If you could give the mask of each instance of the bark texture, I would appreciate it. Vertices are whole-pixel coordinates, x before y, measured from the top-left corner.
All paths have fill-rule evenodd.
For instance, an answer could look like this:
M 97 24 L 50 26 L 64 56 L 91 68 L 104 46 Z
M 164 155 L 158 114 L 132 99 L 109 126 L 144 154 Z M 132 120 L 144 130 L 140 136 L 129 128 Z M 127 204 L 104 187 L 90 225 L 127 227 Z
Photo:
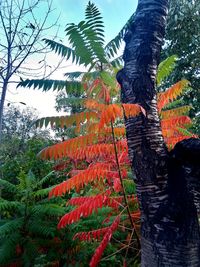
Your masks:
M 177 267 L 195 267 L 200 266 L 200 238 L 198 221 L 196 208 L 194 204 L 193 197 L 187 185 L 187 173 L 186 169 L 173 153 L 169 154 L 163 140 L 157 108 L 157 103 L 155 87 L 157 66 L 158 66 L 161 48 L 163 41 L 168 5 L 168 0 L 139 0 L 137 9 L 135 19 L 126 35 L 125 39 L 126 45 L 123 58 L 125 63 L 124 68 L 118 72 L 117 77 L 118 81 L 121 85 L 121 97 L 123 103 L 138 103 L 145 109 L 147 113 L 146 117 L 143 115 L 125 120 L 129 153 L 132 164 L 132 168 L 136 175 L 136 183 L 141 212 L 141 246 L 142 250 L 141 267 L 152 267 L 162 266 Z
M 3 124 L 2 126 L 3 120 L 3 109 L 6 95 L 7 87 L 7 83 L 8 85 L 7 81 L 4 81 L 3 84 L 1 96 L 0 103 L 0 142 L 1 144 L 2 134 L 2 128 Z

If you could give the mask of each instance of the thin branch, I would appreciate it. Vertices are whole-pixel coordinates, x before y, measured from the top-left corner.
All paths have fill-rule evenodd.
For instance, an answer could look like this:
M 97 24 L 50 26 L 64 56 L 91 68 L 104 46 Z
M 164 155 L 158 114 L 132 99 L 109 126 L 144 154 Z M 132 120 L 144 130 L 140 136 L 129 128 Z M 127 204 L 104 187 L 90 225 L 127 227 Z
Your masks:
M 127 257 L 130 246 L 132 238 L 134 231 L 135 230 L 132 230 L 131 235 L 129 240 L 127 249 L 125 255 L 125 260 Z
M 0 17 L 2 22 L 3 28 L 4 31 L 7 39 L 7 42 L 9 42 L 9 38 L 6 28 L 3 17 L 1 10 L 0 11 Z
M 127 211 L 131 225 L 134 230 L 134 232 L 138 245 L 139 250 L 141 246 L 140 245 L 140 241 L 138 235 L 136 231 L 135 226 L 133 222 L 129 207 L 128 202 L 126 196 L 125 189 L 123 183 L 122 176 L 120 168 L 120 163 L 119 165 L 117 150 L 115 138 L 114 129 L 112 120 L 111 119 L 111 124 L 112 136 L 114 148 L 115 155 L 117 167 L 120 180 L 120 181 L 122 188 L 122 192 L 124 200 L 127 210 Z
M 23 58 L 12 72 L 11 75 L 12 77 L 13 73 L 15 73 L 18 68 L 19 68 L 29 55 L 29 54 L 31 51 L 34 45 L 37 40 L 37 39 L 42 31 L 45 24 L 49 15 L 51 8 L 52 1 L 51 4 L 50 4 L 46 13 L 46 15 L 42 23 L 35 36 L 32 42 L 32 43 L 29 48 L 25 56 L 24 55 L 24 60 Z
M 127 245 L 123 247 L 111 254 L 101 259 L 101 261 L 106 261 L 107 260 L 121 251 L 127 248 L 129 245 L 128 245 Z M 134 243 L 133 241 L 130 245 L 133 245 Z

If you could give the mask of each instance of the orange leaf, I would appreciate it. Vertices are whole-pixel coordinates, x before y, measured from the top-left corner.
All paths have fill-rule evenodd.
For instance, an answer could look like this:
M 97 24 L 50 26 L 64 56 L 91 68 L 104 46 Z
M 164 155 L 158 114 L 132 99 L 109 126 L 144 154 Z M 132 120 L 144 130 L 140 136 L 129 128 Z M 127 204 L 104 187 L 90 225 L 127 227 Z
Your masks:
M 54 145 L 43 149 L 38 155 L 43 159 L 59 159 L 67 156 L 75 151 L 79 148 L 81 147 L 85 147 L 97 141 L 97 135 L 93 133 L 90 134 L 70 139 L 60 143 Z
M 137 116 L 141 111 L 146 117 L 146 112 L 140 105 L 136 104 L 122 104 L 124 111 L 125 115 L 127 118 Z
M 89 182 L 93 182 L 93 181 L 102 179 L 103 178 L 107 176 L 108 170 L 106 170 L 99 168 L 88 168 L 90 169 L 83 170 L 76 175 L 66 181 L 63 182 L 57 185 L 50 191 L 49 196 L 49 197 L 56 196 L 61 196 L 67 192 L 74 188 L 78 191 L 80 188 L 84 186 L 84 184 L 88 184 Z
M 169 119 L 165 119 L 161 121 L 161 125 L 162 129 L 164 129 L 169 128 L 169 129 L 173 127 L 178 126 L 189 124 L 191 124 L 191 119 L 187 116 L 177 116 L 179 117 L 174 117 Z
M 181 107 L 180 107 L 173 109 L 162 111 L 161 110 L 161 115 L 162 119 L 168 119 L 174 117 L 180 116 L 188 113 L 191 108 L 191 106 L 183 106 Z
M 189 81 L 185 80 L 181 80 L 175 84 L 167 90 L 165 92 L 158 94 L 158 110 L 161 111 L 161 109 L 171 101 L 175 100 L 183 91 L 183 89 L 189 85 Z
M 86 99 L 84 105 L 87 109 L 89 109 L 99 111 L 103 111 L 106 107 L 107 105 L 100 103 L 97 101 L 93 99 Z
M 177 143 L 185 139 L 191 138 L 191 136 L 187 136 L 181 135 L 176 137 L 172 137 L 166 138 L 164 139 L 166 143 L 169 147 L 169 148 L 173 148 L 175 145 Z
M 114 122 L 116 118 L 122 118 L 123 115 L 121 106 L 120 106 L 116 104 L 109 104 L 111 105 L 107 105 L 105 109 L 102 111 L 100 120 L 99 125 L 100 130 L 105 124 L 109 124 L 111 121 Z

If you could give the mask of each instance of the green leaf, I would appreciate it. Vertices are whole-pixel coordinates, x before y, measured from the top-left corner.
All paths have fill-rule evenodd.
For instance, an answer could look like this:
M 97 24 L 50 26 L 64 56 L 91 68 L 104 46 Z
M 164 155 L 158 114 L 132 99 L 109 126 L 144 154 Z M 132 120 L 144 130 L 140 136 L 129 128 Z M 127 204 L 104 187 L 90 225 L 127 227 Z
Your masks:
M 4 199 L 1 198 L 0 201 L 0 212 L 7 211 L 13 211 L 13 212 L 20 209 L 24 207 L 20 202 L 16 201 L 8 201 Z
M 31 211 L 33 212 L 35 217 L 40 216 L 41 219 L 41 216 L 49 216 L 56 217 L 64 215 L 66 212 L 66 208 L 60 207 L 59 205 L 47 203 L 47 204 L 40 205 L 38 204 L 34 205 Z
M 169 57 L 160 63 L 158 67 L 157 74 L 157 86 L 159 86 L 166 77 L 168 77 L 175 67 L 176 64 L 175 64 L 177 60 L 177 56 L 175 55 L 173 55 Z
M 118 52 L 121 44 L 124 38 L 127 31 L 132 23 L 134 23 L 135 16 L 135 12 L 129 19 L 127 22 L 120 31 L 117 35 L 117 36 L 112 39 L 105 47 L 105 50 L 108 57 L 111 58 L 115 56 Z
M 32 87 L 35 89 L 42 89 L 43 91 L 47 91 L 52 89 L 55 90 L 59 90 L 66 89 L 66 92 L 80 92 L 84 90 L 82 84 L 79 82 L 75 81 L 71 81 L 53 80 L 35 79 L 30 80 L 30 78 L 19 83 L 17 86 L 18 88 L 19 86 L 31 88 Z
M 59 55 L 63 56 L 61 57 L 66 57 L 67 60 L 71 58 L 73 64 L 75 62 L 77 65 L 79 62 L 80 58 L 78 57 L 73 49 L 66 46 L 64 46 L 64 45 L 52 40 L 48 39 L 43 39 L 43 40 L 50 48 L 52 50 Z
M 57 100 L 57 105 L 60 106 L 64 106 L 64 107 L 68 106 L 83 107 L 84 105 L 84 103 L 85 99 L 78 97 L 74 97 L 75 96 L 71 97 L 63 98 Z
M 53 238 L 55 235 L 57 229 L 56 229 L 55 225 L 50 222 L 45 222 L 41 220 L 36 220 L 38 221 L 32 221 L 28 224 L 28 228 L 31 233 L 38 236 L 48 238 Z
M 13 262 L 13 260 L 15 260 L 16 255 L 15 253 L 16 249 L 16 245 L 20 243 L 21 237 L 18 232 L 13 232 L 13 234 L 8 238 L 3 239 L 3 242 L 1 242 L 0 251 L 0 264 L 6 264 L 7 267 L 8 265 L 8 264 Z
M 93 55 L 89 47 L 87 39 L 84 33 L 85 30 L 89 25 L 86 24 L 86 22 L 84 22 L 85 27 L 83 27 L 83 24 L 80 28 L 77 24 L 76 26 L 75 24 L 70 27 L 66 28 L 66 34 L 68 37 L 69 41 L 73 48 L 75 52 L 76 56 L 77 56 L 80 58 L 79 62 L 80 64 L 84 64 L 84 66 L 86 66 L 90 65 L 94 58 L 93 59 Z
M 1 189 L 2 189 L 13 194 L 17 193 L 17 189 L 16 186 L 9 182 L 5 180 L 1 179 L 0 180 L 0 185 Z
M 67 78 L 67 79 L 72 80 L 82 77 L 86 72 L 76 71 L 78 72 L 68 72 L 63 75 Z
M 23 222 L 23 218 L 17 218 L 12 221 L 9 221 L 0 226 L 0 239 L 1 239 L 7 236 L 7 235 L 11 235 L 11 233 L 14 233 L 18 231 L 21 226 L 22 228 Z
M 192 138 L 193 134 L 193 133 L 184 128 L 178 127 L 177 126 L 177 130 L 182 134 L 186 136 L 191 136 Z
M 39 186 L 41 186 L 49 181 L 52 177 L 52 175 L 56 172 L 52 171 L 49 173 L 44 177 L 36 184 Z M 47 188 L 48 190 L 50 189 L 48 188 Z
M 121 69 L 123 64 L 123 60 L 122 56 L 120 56 L 116 58 L 109 63 L 115 68 Z M 114 57 L 114 54 L 113 55 Z
M 43 198 L 47 197 L 52 188 L 52 187 L 48 188 L 38 190 L 32 194 L 37 198 Z
M 101 71 L 103 72 L 100 72 L 100 76 L 105 84 L 108 86 L 112 87 L 110 88 L 115 88 L 116 86 L 116 79 L 109 74 L 109 73 L 105 71 Z

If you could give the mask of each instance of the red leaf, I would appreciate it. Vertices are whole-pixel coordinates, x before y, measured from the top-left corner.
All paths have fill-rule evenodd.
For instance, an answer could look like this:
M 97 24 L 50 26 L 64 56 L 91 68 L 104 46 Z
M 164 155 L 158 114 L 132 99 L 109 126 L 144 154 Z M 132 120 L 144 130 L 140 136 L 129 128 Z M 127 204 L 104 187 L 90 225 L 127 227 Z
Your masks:
M 95 211 L 97 212 L 98 208 L 102 208 L 103 205 L 107 205 L 107 203 L 108 197 L 104 194 L 100 194 L 100 195 L 89 197 L 87 201 L 83 202 L 83 204 L 78 207 L 74 210 L 64 215 L 61 219 L 58 225 L 58 228 L 62 228 L 69 224 L 71 224 L 77 221 L 82 217 L 86 217 L 90 215 Z
M 107 232 L 109 227 L 105 227 L 103 228 L 87 232 L 80 232 L 74 235 L 73 240 L 78 239 L 81 241 L 91 241 L 93 239 L 101 240 L 99 239 Z
M 119 224 L 120 220 L 120 218 L 118 215 L 112 224 L 108 229 L 103 238 L 103 239 L 98 247 L 95 252 L 90 262 L 89 266 L 92 267 L 96 267 L 99 262 L 104 251 L 111 238 L 113 233 L 117 228 Z

